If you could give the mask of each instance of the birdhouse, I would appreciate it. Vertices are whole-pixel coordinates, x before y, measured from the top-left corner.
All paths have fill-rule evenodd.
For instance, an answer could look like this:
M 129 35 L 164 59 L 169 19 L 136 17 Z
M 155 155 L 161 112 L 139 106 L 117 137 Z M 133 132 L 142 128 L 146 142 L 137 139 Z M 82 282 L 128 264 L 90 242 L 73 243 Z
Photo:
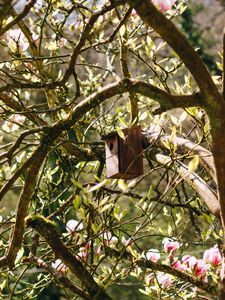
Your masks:
M 131 179 L 143 174 L 143 159 L 142 150 L 143 152 L 142 143 L 142 139 L 141 126 L 135 126 L 135 127 L 124 129 L 122 130 L 124 137 L 119 136 L 117 132 L 113 132 L 101 138 L 105 141 L 106 161 L 106 174 L 108 178 L 114 178 Z

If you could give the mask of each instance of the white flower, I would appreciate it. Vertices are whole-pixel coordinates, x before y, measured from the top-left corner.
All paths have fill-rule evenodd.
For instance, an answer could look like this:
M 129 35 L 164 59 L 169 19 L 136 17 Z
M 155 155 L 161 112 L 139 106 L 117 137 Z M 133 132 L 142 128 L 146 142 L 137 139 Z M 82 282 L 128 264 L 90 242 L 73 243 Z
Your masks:
M 81 230 L 84 228 L 83 223 L 77 221 L 72 219 L 73 220 L 69 220 L 66 224 L 67 231 L 71 233 L 74 233 L 74 231 Z
M 168 10 L 172 9 L 173 5 L 175 4 L 176 0 L 152 0 L 152 3 L 163 13 L 167 11 Z
M 157 263 L 160 258 L 160 254 L 158 250 L 156 249 L 150 249 L 146 254 L 146 258 L 151 261 Z
M 60 259 L 57 259 L 56 261 L 52 263 L 52 267 L 58 271 L 62 273 L 66 273 L 66 272 L 68 269 L 68 267 L 64 264 L 63 263 Z
M 9 29 L 6 34 L 6 38 L 7 44 L 9 48 L 12 52 L 15 52 L 17 50 L 17 46 L 21 52 L 25 52 L 28 49 L 29 45 L 29 44 L 25 36 L 21 30 L 19 29 Z

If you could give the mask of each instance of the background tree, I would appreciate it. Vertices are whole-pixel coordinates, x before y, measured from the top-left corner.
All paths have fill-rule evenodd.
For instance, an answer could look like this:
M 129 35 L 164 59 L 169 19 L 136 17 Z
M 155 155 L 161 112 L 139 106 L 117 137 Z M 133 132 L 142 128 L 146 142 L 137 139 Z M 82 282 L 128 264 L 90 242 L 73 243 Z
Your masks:
M 217 68 L 222 69 L 223 63 L 219 61 L 216 69 L 214 61 L 209 67 L 219 76 L 212 76 L 193 47 L 202 45 L 198 39 L 189 43 L 184 34 L 174 24 L 180 24 L 180 14 L 185 18 L 190 12 L 183 1 L 159 1 L 139 0 L 102 2 L 94 1 L 31 1 L 25 3 L 19 2 L 10 4 L 1 22 L 1 62 L 0 67 L 1 135 L 2 145 L 0 149 L 1 207 L 1 297 L 12 299 L 113 299 L 117 297 L 135 299 L 215 299 L 224 299 L 224 250 L 225 190 L 224 83 Z M 114 130 L 124 139 L 122 128 L 132 127 L 138 124 L 142 125 L 143 154 L 145 158 L 145 174 L 129 181 L 121 179 L 107 179 L 105 173 L 104 144 L 101 137 Z M 190 28 L 184 27 L 190 38 L 195 37 Z M 208 61 L 202 51 L 202 60 Z

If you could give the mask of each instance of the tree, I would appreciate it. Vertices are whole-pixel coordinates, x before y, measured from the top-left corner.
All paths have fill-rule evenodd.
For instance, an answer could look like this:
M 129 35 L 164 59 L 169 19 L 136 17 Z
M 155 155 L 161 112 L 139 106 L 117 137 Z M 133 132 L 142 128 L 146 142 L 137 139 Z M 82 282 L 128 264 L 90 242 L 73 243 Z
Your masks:
M 2 296 L 12 299 L 44 298 L 53 286 L 58 286 L 57 295 L 69 299 L 113 299 L 117 296 L 137 299 L 188 299 L 201 297 L 205 299 L 224 299 L 225 291 L 224 257 L 225 191 L 224 81 L 217 77 L 212 77 L 198 54 L 175 24 L 178 16 L 187 9 L 184 1 L 121 0 L 104 3 L 96 1 L 39 1 L 31 0 L 21 8 L 14 5 L 8 7 L 0 28 L 2 54 L 0 94 L 1 108 L 1 132 L 3 144 L 0 151 L 1 171 L 1 186 L 0 197 L 2 201 L 1 236 L 2 240 L 0 264 L 2 281 L 1 288 Z M 122 128 L 134 126 L 141 123 L 143 129 L 142 140 L 146 166 L 144 175 L 129 181 L 121 179 L 107 179 L 105 175 L 104 144 L 100 137 L 114 130 L 124 139 Z

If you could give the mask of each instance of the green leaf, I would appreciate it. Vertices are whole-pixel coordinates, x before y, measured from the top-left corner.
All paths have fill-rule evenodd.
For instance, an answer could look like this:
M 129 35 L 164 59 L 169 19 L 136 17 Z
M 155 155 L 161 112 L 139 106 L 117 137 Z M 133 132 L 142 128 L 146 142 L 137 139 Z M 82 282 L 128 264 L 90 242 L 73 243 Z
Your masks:
M 74 186 L 81 190 L 84 190 L 83 186 L 78 182 L 74 179 L 72 178 L 71 177 L 71 182 L 72 182 Z
M 127 185 L 123 179 L 119 179 L 118 182 L 118 187 L 124 192 L 128 190 L 128 186 Z
M 197 168 L 199 164 L 199 156 L 197 155 L 195 155 L 193 159 L 189 162 L 188 167 L 188 171 L 190 172 L 194 172 Z
M 18 252 L 16 257 L 15 264 L 18 264 L 22 258 L 24 254 L 24 248 L 21 248 Z
M 119 32 L 121 36 L 122 37 L 123 37 L 126 31 L 126 29 L 125 25 L 122 25 L 119 31 Z
M 124 133 L 120 127 L 118 127 L 117 130 L 118 135 L 124 140 L 127 138 L 125 136 Z
M 113 204 L 111 203 L 109 204 L 107 204 L 101 208 L 99 212 L 102 213 L 111 208 Z
M 78 195 L 76 195 L 73 202 L 75 210 L 76 209 L 78 209 L 80 204 L 80 196 Z
M 0 287 L 0 291 L 4 291 L 2 290 L 6 287 L 7 283 L 7 280 L 6 279 L 1 283 Z
M 101 182 L 90 188 L 89 192 L 92 192 L 97 190 L 100 189 L 100 188 L 108 183 L 108 180 L 106 179 Z

